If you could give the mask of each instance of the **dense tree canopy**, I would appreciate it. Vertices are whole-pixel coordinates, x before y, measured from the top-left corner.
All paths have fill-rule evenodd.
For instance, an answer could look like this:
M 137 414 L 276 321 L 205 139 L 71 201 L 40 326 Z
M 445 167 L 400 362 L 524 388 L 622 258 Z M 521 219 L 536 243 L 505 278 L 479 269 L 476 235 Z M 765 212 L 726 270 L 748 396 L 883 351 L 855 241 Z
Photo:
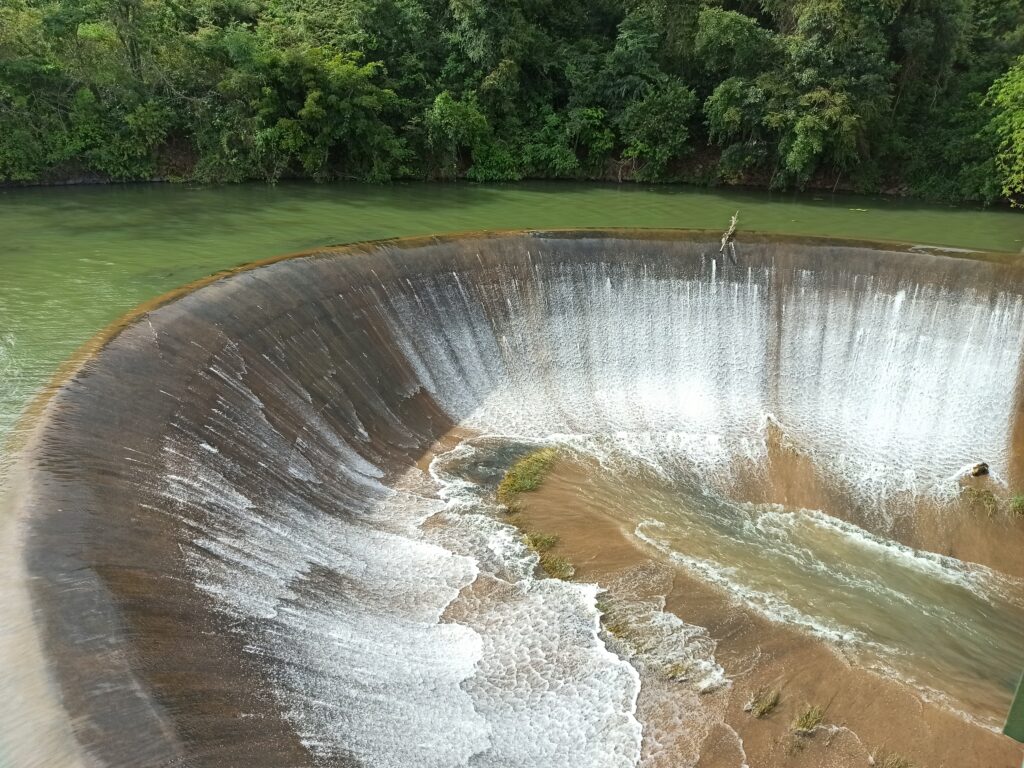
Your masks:
M 296 177 L 327 179 L 457 178 L 504 180 L 534 177 L 664 180 L 895 191 L 941 199 L 1024 200 L 1024 0 L 343 0 L 0 0 L 0 181 L 46 181 L 66 178 L 239 180 Z

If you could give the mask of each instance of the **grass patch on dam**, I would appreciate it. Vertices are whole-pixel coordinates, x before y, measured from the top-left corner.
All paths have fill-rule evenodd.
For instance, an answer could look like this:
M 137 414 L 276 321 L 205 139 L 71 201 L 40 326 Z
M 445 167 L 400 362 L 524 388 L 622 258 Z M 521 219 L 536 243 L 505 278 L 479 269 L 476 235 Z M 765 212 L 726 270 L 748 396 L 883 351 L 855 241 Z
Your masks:
M 1024 518 L 1024 494 L 1018 494 L 1011 497 L 1009 505 L 1010 511 L 1015 518 Z
M 553 448 L 547 447 L 530 452 L 516 461 L 506 472 L 498 486 L 496 493 L 497 500 L 510 512 L 515 513 L 519 512 L 518 496 L 522 493 L 536 490 L 553 467 L 559 452 Z M 523 532 L 523 542 L 530 550 L 538 555 L 539 566 L 547 577 L 565 580 L 572 578 L 576 571 L 568 558 L 554 554 L 550 551 L 559 543 L 559 536 L 538 531 L 524 530 L 520 515 L 516 514 L 507 520 Z
M 535 532 L 527 532 L 524 536 L 524 542 L 529 549 L 539 553 L 543 553 L 553 548 L 558 542 L 558 536 L 550 534 Z
M 559 539 L 557 535 L 535 532 L 524 533 L 523 540 L 527 547 L 539 555 L 539 564 L 544 573 L 551 578 L 568 579 L 574 575 L 575 569 L 567 558 L 553 554 L 549 551 L 558 544 Z
M 749 703 L 750 712 L 756 718 L 762 718 L 773 712 L 780 700 L 780 693 L 778 690 L 758 689 L 752 697 Z
M 880 758 L 876 758 L 876 765 L 880 768 L 914 768 L 914 764 L 909 760 L 901 755 L 897 754 L 889 754 Z
M 517 496 L 522 493 L 536 490 L 553 466 L 559 453 L 553 448 L 542 448 L 528 454 L 514 463 L 506 473 L 497 488 L 497 500 L 510 509 L 514 508 Z
M 824 709 L 817 705 L 806 705 L 800 712 L 794 720 L 792 726 L 794 731 L 799 734 L 811 734 L 824 720 Z
M 548 577 L 566 580 L 571 578 L 575 573 L 575 569 L 567 558 L 547 553 L 543 553 L 540 557 L 540 564 L 541 568 Z

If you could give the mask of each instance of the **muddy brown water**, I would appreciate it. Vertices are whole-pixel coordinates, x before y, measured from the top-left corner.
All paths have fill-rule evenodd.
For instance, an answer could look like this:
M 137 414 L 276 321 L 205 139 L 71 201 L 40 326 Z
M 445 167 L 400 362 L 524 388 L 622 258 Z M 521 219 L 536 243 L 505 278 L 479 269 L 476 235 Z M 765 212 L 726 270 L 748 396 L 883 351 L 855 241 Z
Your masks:
M 517 525 L 525 530 L 549 532 L 560 537 L 554 552 L 574 562 L 577 579 L 592 580 L 606 587 L 616 600 L 650 599 L 649 587 L 660 582 L 665 609 L 690 624 L 706 628 L 715 645 L 715 657 L 735 683 L 729 690 L 706 693 L 698 703 L 716 723 L 701 734 L 697 766 L 784 765 L 813 767 L 867 765 L 870 758 L 897 753 L 919 766 L 970 766 L 1016 767 L 1021 749 L 1006 738 L 924 699 L 899 681 L 852 663 L 828 644 L 783 621 L 772 621 L 739 603 L 727 590 L 713 586 L 634 537 L 621 508 L 638 497 L 622 488 L 621 479 L 600 478 L 600 469 L 563 459 L 537 492 L 522 495 Z M 793 721 L 809 705 L 820 705 L 825 711 L 824 723 L 811 735 L 794 734 Z M 755 718 L 745 709 L 752 696 L 763 690 L 780 692 L 779 705 L 764 718 Z M 669 750 L 651 765 L 687 764 L 693 748 L 688 743 L 676 754 Z M 641 699 L 680 694 L 659 690 L 657 677 L 641 690 Z M 661 572 L 660 580 L 648 576 L 638 585 L 632 573 Z M 658 705 L 651 703 L 652 721 L 657 717 Z M 671 731 L 673 721 L 660 726 Z

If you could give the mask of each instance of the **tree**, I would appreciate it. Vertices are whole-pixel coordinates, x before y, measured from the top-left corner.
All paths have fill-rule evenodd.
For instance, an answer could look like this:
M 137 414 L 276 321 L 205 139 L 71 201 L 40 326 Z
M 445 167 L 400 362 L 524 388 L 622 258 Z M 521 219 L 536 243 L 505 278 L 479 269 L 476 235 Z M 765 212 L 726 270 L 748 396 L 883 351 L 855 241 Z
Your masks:
M 777 36 L 771 31 L 760 26 L 756 19 L 737 12 L 714 8 L 705 8 L 700 12 L 695 40 L 695 52 L 704 71 L 719 76 L 755 76 L 778 65 L 782 53 Z
M 666 180 L 706 176 L 710 157 L 720 181 L 788 187 L 821 186 L 900 191 L 948 200 L 1020 199 L 1019 75 L 1024 47 L 1023 0 L 737 0 L 681 3 L 661 0 L 5 0 L 0 3 L 0 182 L 89 177 L 100 179 L 190 178 L 205 181 L 275 180 L 287 176 L 318 179 L 463 178 L 482 181 L 537 177 Z M 700 172 L 686 159 L 696 151 Z
M 481 112 L 475 98 L 471 97 L 464 100 L 455 99 L 449 91 L 442 91 L 435 99 L 426 116 L 429 145 L 434 152 L 437 165 L 443 174 L 451 176 L 457 175 L 461 167 L 465 165 L 468 155 L 481 146 L 490 133 L 490 127 L 485 116 Z
M 688 137 L 687 124 L 696 107 L 697 102 L 694 92 L 677 81 L 669 81 L 649 92 L 643 99 L 631 103 L 624 111 L 619 121 L 625 149 L 622 156 L 639 163 L 636 173 L 638 179 L 656 179 L 662 176 L 671 160 L 680 156 L 687 147 Z
M 997 167 L 1000 174 L 1003 194 L 1019 205 L 1024 205 L 1024 57 L 1021 57 L 1011 69 L 994 84 L 989 94 L 989 98 L 996 111 L 991 124 L 1000 142 L 997 160 Z

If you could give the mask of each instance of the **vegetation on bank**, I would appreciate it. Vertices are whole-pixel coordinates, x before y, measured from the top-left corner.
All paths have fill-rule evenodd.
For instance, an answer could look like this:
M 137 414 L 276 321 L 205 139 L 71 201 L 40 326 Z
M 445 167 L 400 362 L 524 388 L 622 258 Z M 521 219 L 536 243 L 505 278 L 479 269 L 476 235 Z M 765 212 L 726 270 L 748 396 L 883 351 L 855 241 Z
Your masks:
M 542 448 L 526 455 L 514 463 L 506 473 L 498 486 L 496 494 L 499 502 L 510 509 L 515 509 L 516 498 L 520 493 L 532 491 L 538 488 L 540 484 L 552 467 L 557 456 L 557 451 L 552 448 Z
M 540 555 L 539 563 L 541 568 L 548 577 L 566 580 L 572 578 L 575 573 L 575 569 L 567 558 L 548 553 L 544 553 Z
M 969 486 L 961 490 L 961 500 L 973 514 L 983 514 L 987 517 L 993 517 L 999 512 L 999 503 L 994 493 L 988 489 L 981 489 Z
M 524 533 L 523 540 L 527 547 L 539 555 L 539 565 L 548 577 L 566 580 L 574 575 L 575 569 L 567 558 L 552 554 L 550 550 L 559 542 L 558 535 L 529 531 Z
M 641 673 L 650 672 L 662 680 L 672 683 L 686 683 L 693 671 L 693 660 L 687 657 L 679 658 L 673 653 L 666 659 L 664 644 L 667 638 L 663 633 L 663 627 L 659 627 L 657 621 L 651 622 L 651 616 L 630 609 L 629 601 L 623 601 L 606 592 L 597 602 L 601 628 L 606 636 L 606 644 L 611 641 L 611 649 L 623 658 L 629 658 Z M 679 647 L 673 650 L 685 652 L 685 648 Z
M 557 449 L 552 448 L 543 448 L 531 452 L 516 461 L 505 474 L 498 486 L 496 493 L 497 499 L 510 512 L 519 513 L 518 495 L 525 492 L 536 490 L 551 469 L 558 455 Z M 529 549 L 537 554 L 540 568 L 548 577 L 566 580 L 574 576 L 575 570 L 568 558 L 553 554 L 550 550 L 558 544 L 559 539 L 557 535 L 535 531 L 525 530 L 520 514 L 513 514 L 507 519 L 523 531 L 523 542 Z
M 1024 27 L 1021 0 L 683 0 L 563 0 L 5 0 L 0 6 L 0 181 L 183 179 L 215 182 L 302 177 L 317 179 L 465 178 L 483 181 L 548 178 L 744 183 L 775 187 L 813 186 L 892 191 L 950 200 L 1024 198 Z
M 524 542 L 528 548 L 535 552 L 540 553 L 546 552 L 555 546 L 558 542 L 558 536 L 550 534 L 535 532 L 528 532 L 523 535 Z
M 1024 518 L 1024 495 L 1018 494 L 1012 496 L 1009 502 L 1009 510 L 1013 517 L 1018 518 Z

